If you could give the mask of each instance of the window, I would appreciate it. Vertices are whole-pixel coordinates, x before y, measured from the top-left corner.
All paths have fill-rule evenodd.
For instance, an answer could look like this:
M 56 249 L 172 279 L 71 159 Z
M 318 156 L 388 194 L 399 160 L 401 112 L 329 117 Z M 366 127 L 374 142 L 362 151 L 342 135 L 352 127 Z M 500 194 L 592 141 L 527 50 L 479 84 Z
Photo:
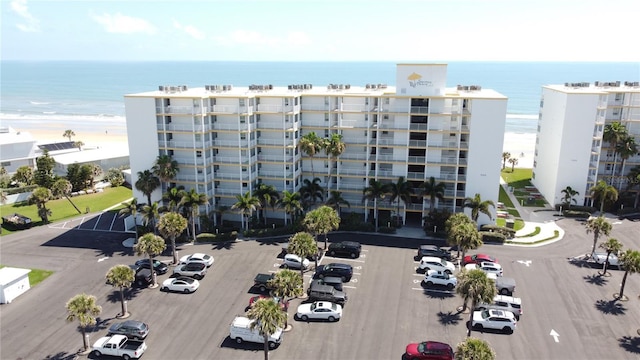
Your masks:
M 288 98 L 284 98 L 284 104 L 285 106 L 289 106 L 290 102 L 290 99 Z
M 202 151 L 198 151 L 200 150 L 196 151 L 196 157 L 201 158 L 202 156 Z
M 246 123 L 246 116 L 241 116 L 240 119 L 240 123 L 244 123 L 242 124 Z
M 11 166 L 11 162 L 9 161 L 4 161 L 6 162 L 1 162 L 0 165 L 4 167 L 6 167 Z
M 247 188 L 248 187 L 248 183 L 244 182 L 243 182 L 242 186 L 243 188 Z
M 244 107 L 245 105 L 245 100 L 244 98 L 240 98 L 239 101 L 239 106 Z

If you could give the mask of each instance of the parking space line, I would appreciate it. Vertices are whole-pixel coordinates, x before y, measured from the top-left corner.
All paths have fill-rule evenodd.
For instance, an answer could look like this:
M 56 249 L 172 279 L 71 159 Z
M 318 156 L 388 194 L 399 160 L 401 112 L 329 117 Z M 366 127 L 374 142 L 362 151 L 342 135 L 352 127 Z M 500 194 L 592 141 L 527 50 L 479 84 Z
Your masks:
M 426 276 L 422 274 L 413 274 L 413 276 L 424 277 Z
M 334 259 L 338 259 L 342 261 L 342 260 L 355 262 L 364 263 L 366 262 L 364 260 L 352 259 L 344 258 L 332 257 L 327 255 L 326 258 Z
M 343 285 L 343 288 L 356 289 L 356 287 L 352 286 Z

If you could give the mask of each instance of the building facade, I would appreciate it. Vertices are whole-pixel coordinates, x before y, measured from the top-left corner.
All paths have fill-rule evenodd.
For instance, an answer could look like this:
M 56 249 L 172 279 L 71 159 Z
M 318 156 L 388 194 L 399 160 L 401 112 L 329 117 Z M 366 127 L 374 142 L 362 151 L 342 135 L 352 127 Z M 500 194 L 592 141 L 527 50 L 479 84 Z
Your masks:
M 622 163 L 621 158 L 614 155 L 614 148 L 603 139 L 605 126 L 614 122 L 620 122 L 636 140 L 640 139 L 640 87 L 638 82 L 598 82 L 594 84 L 586 83 L 566 83 L 562 85 L 543 86 L 540 106 L 539 121 L 532 182 L 549 203 L 560 204 L 564 196 L 562 190 L 569 186 L 580 193 L 574 197 L 578 205 L 592 205 L 590 190 L 598 180 L 603 180 L 621 190 L 626 189 L 628 181 L 626 177 L 632 167 L 640 165 L 640 157 L 636 154 L 631 156 Z
M 209 202 L 200 210 L 210 212 L 219 207 L 234 205 L 237 195 L 254 191 L 260 183 L 272 185 L 279 191 L 297 192 L 305 181 L 317 177 L 324 188 L 340 191 L 350 205 L 350 211 L 369 214 L 374 206 L 363 200 L 363 191 L 372 179 L 382 182 L 395 182 L 402 176 L 416 188 L 431 177 L 446 184 L 444 201 L 438 201 L 435 208 L 460 211 L 465 198 L 480 193 L 483 199 L 497 201 L 507 97 L 476 85 L 446 88 L 446 64 L 397 64 L 396 85 L 368 84 L 357 86 L 349 84 L 295 84 L 286 86 L 260 85 L 237 87 L 230 85 L 207 85 L 202 88 L 188 88 L 184 86 L 160 86 L 159 90 L 125 96 L 125 104 L 133 184 L 138 172 L 150 169 L 159 155 L 169 155 L 179 163 L 179 172 L 172 184 L 164 184 L 152 194 L 153 201 L 158 201 L 169 186 L 180 185 L 207 195 Z M 310 157 L 299 148 L 301 137 L 313 131 L 322 139 L 341 134 L 347 149 L 339 156 L 331 159 L 324 152 Z M 419 222 L 429 209 L 429 200 L 416 195 L 409 204 L 400 203 L 400 217 Z M 396 212 L 397 204 L 379 200 L 378 208 Z M 268 216 L 283 218 L 285 212 L 277 209 Z M 142 201 L 146 198 L 134 188 L 134 195 Z

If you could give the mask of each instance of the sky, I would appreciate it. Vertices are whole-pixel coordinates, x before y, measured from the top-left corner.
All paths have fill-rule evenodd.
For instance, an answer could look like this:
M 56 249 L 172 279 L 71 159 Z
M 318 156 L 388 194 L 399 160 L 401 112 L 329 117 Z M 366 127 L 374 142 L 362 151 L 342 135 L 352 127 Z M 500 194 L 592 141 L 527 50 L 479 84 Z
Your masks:
M 210 61 L 530 61 L 590 61 L 640 62 L 639 0 L 293 0 L 110 0 L 106 1 L 0 0 L 1 59 L 6 60 L 76 60 L 143 61 L 201 60 Z

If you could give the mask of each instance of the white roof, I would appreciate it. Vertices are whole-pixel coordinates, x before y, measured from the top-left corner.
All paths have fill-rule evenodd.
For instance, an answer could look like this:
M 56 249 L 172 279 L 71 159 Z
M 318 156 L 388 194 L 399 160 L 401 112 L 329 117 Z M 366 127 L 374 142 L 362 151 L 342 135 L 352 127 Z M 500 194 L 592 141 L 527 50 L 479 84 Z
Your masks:
M 31 142 L 35 144 L 35 141 L 32 136 L 31 133 L 23 131 L 17 131 L 10 127 L 2 127 L 0 130 L 0 144 L 13 144 L 18 143 Z
M 30 269 L 26 269 L 10 267 L 5 267 L 0 270 L 0 286 L 6 285 L 27 274 L 32 271 Z
M 129 150 L 127 146 L 114 146 L 112 147 L 102 147 L 94 149 L 78 151 L 57 155 L 53 155 L 53 157 L 57 163 L 67 165 L 77 163 L 86 163 L 99 161 L 109 159 L 125 157 L 129 157 Z

